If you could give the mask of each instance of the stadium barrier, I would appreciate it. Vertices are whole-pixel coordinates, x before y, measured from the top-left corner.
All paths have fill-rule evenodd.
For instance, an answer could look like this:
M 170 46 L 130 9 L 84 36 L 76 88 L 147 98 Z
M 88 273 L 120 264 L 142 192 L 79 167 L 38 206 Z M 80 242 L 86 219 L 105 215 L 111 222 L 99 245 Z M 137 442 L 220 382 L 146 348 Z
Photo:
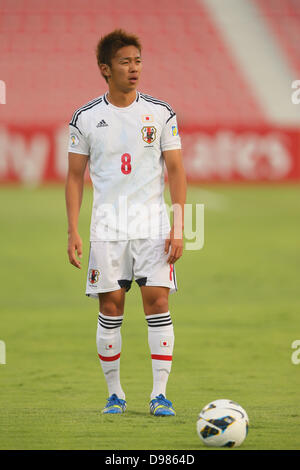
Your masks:
M 269 127 L 261 128 L 223 128 L 217 127 L 211 128 L 195 127 L 191 128 L 183 127 L 180 132 L 182 139 L 184 163 L 186 170 L 188 181 L 193 183 L 210 182 L 290 182 L 300 180 L 300 133 L 298 129 Z M 57 127 L 57 125 L 45 127 L 34 126 L 26 128 L 13 125 L 0 127 L 0 184 L 16 183 L 34 185 L 49 182 L 63 182 L 66 176 L 68 163 L 67 154 L 68 128 L 64 125 Z

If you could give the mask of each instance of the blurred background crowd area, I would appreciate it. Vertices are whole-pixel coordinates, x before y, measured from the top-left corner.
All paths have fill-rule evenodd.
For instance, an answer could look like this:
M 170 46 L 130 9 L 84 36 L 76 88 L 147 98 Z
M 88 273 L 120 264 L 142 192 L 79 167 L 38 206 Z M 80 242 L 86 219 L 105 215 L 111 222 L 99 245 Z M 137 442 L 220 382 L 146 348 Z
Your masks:
M 64 180 L 67 169 L 68 122 L 76 109 L 106 91 L 107 87 L 98 69 L 95 52 L 96 44 L 101 37 L 116 28 L 122 28 L 139 36 L 143 46 L 143 71 L 138 90 L 168 102 L 176 112 L 183 146 L 183 155 L 189 182 L 299 181 L 300 177 L 300 104 L 293 103 L 292 96 L 298 90 L 292 86 L 300 76 L 300 0 L 143 0 L 50 0 L 0 0 L 0 183 L 16 182 L 30 184 Z

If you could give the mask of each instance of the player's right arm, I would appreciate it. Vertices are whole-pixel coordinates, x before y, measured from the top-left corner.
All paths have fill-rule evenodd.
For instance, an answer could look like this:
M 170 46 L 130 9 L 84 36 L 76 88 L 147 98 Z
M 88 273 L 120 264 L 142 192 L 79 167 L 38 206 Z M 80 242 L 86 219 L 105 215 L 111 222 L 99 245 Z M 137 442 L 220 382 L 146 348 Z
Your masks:
M 68 165 L 68 172 L 66 181 L 65 192 L 66 204 L 68 223 L 68 254 L 70 263 L 81 270 L 81 263 L 80 259 L 82 256 L 82 241 L 78 231 L 78 222 L 84 187 L 84 175 L 88 160 L 88 155 L 69 152 L 68 157 L 69 164 Z

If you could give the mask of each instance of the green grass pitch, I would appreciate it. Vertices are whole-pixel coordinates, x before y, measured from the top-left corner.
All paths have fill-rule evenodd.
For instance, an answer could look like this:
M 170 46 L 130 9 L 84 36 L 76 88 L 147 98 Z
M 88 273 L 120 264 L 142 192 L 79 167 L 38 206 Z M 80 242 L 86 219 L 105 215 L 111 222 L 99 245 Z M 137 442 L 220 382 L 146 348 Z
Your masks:
M 89 228 L 92 193 L 90 187 L 86 187 L 80 222 L 80 230 L 84 243 L 83 269 L 79 271 L 69 265 L 66 252 L 67 232 L 63 188 L 59 186 L 38 188 L 22 188 L 4 187 L 0 188 L 1 254 L 0 340 L 6 343 L 6 364 L 0 366 L 0 449 L 190 449 L 205 449 L 196 433 L 196 420 L 200 409 L 211 400 L 225 397 L 237 401 L 247 410 L 250 420 L 249 434 L 240 449 L 300 449 L 300 417 L 299 406 L 300 366 L 292 363 L 292 342 L 300 338 L 300 321 L 299 272 L 300 188 L 296 186 L 216 186 L 189 187 L 187 203 L 205 203 L 205 244 L 201 251 L 186 251 L 176 266 L 179 291 L 170 297 L 170 308 L 175 330 L 174 360 L 167 391 L 167 397 L 173 401 L 177 414 L 174 418 L 156 418 L 149 415 L 148 403 L 152 384 L 151 360 L 147 340 L 147 330 L 138 286 L 134 284 L 127 295 L 122 334 L 121 377 L 128 404 L 126 414 L 119 416 L 100 416 L 107 397 L 107 389 L 98 360 L 95 343 L 98 303 L 84 296 L 89 242 Z

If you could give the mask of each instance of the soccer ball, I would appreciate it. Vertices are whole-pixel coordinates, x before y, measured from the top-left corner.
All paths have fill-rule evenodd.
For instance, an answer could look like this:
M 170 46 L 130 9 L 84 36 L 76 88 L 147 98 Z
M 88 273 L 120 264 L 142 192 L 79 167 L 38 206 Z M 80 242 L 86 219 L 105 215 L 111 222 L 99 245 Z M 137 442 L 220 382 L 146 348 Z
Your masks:
M 201 410 L 200 415 L 205 413 L 207 410 L 212 409 L 219 407 L 224 408 L 232 408 L 241 412 L 245 417 L 247 421 L 247 422 L 249 426 L 249 419 L 247 414 L 244 408 L 236 402 L 226 399 L 219 399 L 214 401 L 213 401 L 208 404 Z
M 223 447 L 229 447 L 240 446 L 247 436 L 249 420 L 246 411 L 238 404 L 230 400 L 221 399 L 211 402 L 202 409 L 197 420 L 197 432 L 200 439 L 206 446 Z

